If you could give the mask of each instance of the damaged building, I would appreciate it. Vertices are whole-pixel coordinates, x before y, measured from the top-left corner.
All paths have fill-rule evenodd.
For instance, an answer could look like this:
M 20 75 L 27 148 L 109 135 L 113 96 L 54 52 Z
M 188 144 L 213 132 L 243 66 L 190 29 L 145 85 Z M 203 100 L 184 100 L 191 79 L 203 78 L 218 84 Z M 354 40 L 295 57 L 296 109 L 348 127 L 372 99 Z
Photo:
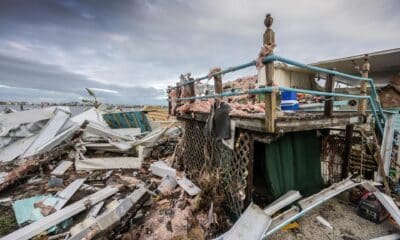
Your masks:
M 184 134 L 176 153 L 176 160 L 191 178 L 203 189 L 210 191 L 210 201 L 218 201 L 222 198 L 229 215 L 238 222 L 219 239 L 259 239 L 267 237 L 332 197 L 360 185 L 378 195 L 382 194 L 389 203 L 381 203 L 393 207 L 388 210 L 392 218 L 399 222 L 399 210 L 390 196 L 399 179 L 395 122 L 398 118 L 397 87 L 396 80 L 400 71 L 400 50 L 398 49 L 306 65 L 274 54 L 275 36 L 272 26 L 272 19 L 268 14 L 264 22 L 267 28 L 264 34 L 263 47 L 256 61 L 226 69 L 213 68 L 207 76 L 193 79 L 190 74 L 182 75 L 179 83 L 169 89 L 169 112 L 183 124 Z M 258 75 L 239 78 L 234 81 L 222 81 L 228 73 L 255 66 L 258 71 Z M 382 182 L 381 192 L 371 185 L 371 181 Z M 213 87 L 200 82 L 207 79 L 214 79 Z M 275 209 L 277 203 L 281 208 Z M 281 209 L 287 209 L 276 214 Z
M 0 235 L 2 240 L 45 239 L 225 239 L 369 239 L 389 235 L 387 239 L 399 239 L 400 212 L 398 207 L 400 203 L 400 161 L 398 146 L 400 49 L 396 49 L 311 64 L 306 64 L 277 55 L 274 49 L 279 39 L 272 30 L 273 18 L 268 14 L 264 21 L 266 29 L 263 36 L 263 45 L 255 61 L 224 69 L 214 66 L 206 76 L 195 78 L 190 73 L 182 74 L 175 86 L 168 87 L 168 108 L 147 106 L 137 111 L 124 111 L 120 108 L 106 107 L 96 101 L 96 105 L 74 116 L 68 107 L 52 107 L 22 111 L 6 110 L 0 114 Z M 231 80 L 229 74 L 247 68 L 255 68 L 258 74 Z

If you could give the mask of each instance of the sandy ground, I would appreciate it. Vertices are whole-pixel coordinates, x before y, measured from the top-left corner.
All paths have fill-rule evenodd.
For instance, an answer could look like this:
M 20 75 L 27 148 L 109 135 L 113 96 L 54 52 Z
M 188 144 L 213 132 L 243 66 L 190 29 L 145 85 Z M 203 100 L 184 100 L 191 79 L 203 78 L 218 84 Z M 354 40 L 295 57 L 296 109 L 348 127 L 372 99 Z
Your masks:
M 348 204 L 343 203 L 337 199 L 331 199 L 319 207 L 313 210 L 297 221 L 299 228 L 294 230 L 282 230 L 276 233 L 267 239 L 275 240 L 310 239 L 324 239 L 339 240 L 343 239 L 348 240 L 356 239 L 359 240 L 370 239 L 400 231 L 394 224 L 387 220 L 380 224 L 376 224 L 357 215 L 356 208 Z M 332 225 L 334 229 L 333 231 L 322 225 L 315 219 L 319 215 L 324 218 Z

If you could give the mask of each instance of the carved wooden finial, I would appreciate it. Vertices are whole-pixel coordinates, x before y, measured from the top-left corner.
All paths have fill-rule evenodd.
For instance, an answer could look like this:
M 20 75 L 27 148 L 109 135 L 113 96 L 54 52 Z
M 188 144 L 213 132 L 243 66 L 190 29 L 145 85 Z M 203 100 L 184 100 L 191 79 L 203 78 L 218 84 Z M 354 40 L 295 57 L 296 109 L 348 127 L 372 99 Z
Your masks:
M 273 18 L 272 18 L 271 14 L 268 13 L 266 16 L 266 17 L 264 21 L 265 26 L 269 29 L 271 28 L 273 22 Z
M 363 60 L 364 58 L 364 62 L 362 68 L 362 72 L 366 73 L 364 72 L 367 72 L 368 73 L 370 69 L 369 57 L 368 54 L 365 54 Z
M 369 55 L 367 54 L 365 54 L 363 60 L 364 58 L 364 62 L 365 62 L 369 61 Z

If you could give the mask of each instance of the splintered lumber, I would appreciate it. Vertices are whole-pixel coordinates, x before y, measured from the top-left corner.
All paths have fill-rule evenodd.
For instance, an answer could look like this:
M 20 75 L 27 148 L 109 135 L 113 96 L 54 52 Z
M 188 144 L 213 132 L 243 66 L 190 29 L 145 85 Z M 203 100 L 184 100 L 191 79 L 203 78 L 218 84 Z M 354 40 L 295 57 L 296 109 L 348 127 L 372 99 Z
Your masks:
M 77 159 L 75 162 L 75 166 L 76 170 L 91 170 L 112 169 L 136 169 L 140 168 L 142 162 L 141 162 L 139 158 L 131 157 L 104 157 L 102 158 L 93 158 L 81 160 Z
M 329 187 L 324 189 L 318 193 L 317 193 L 299 201 L 297 206 L 293 206 L 289 209 L 281 213 L 273 218 L 270 227 L 264 236 L 265 237 L 269 236 L 291 222 L 302 216 L 319 205 L 335 196 L 344 191 L 348 190 L 361 184 L 362 183 L 354 182 L 349 178 L 348 178 L 340 182 L 333 184 Z
M 123 217 L 129 212 L 133 210 L 141 200 L 146 196 L 147 191 L 143 186 L 132 193 L 124 199 L 120 201 L 116 204 L 110 204 L 113 206 L 108 209 L 102 214 L 95 218 L 89 218 L 71 228 L 71 236 L 70 240 L 87 239 L 91 239 L 103 232 L 110 230 L 114 226 L 120 222 L 122 217 Z
M 61 161 L 59 165 L 51 172 L 51 175 L 57 176 L 61 176 L 72 166 L 73 162 L 72 161 L 68 161 L 62 160 L 64 161 Z
M 50 152 L 39 154 L 31 157 L 26 160 L 13 170 L 7 173 L 7 174 L 0 183 L 0 192 L 12 184 L 19 179 L 23 178 L 30 172 L 34 171 L 39 165 L 55 159 L 61 156 L 66 153 L 66 148 L 74 144 L 74 142 L 71 142 L 60 146 L 54 149 Z
M 12 233 L 1 238 L 0 240 L 27 240 L 45 231 L 51 227 L 58 224 L 67 219 L 81 212 L 103 200 L 113 195 L 119 191 L 119 188 L 115 186 L 107 186 L 107 187 L 93 194 L 78 201 L 39 220 L 15 231 Z
M 80 178 L 82 179 L 78 179 L 74 180 L 71 184 L 69 184 L 67 188 L 66 188 L 62 191 L 57 193 L 56 196 L 56 197 L 60 199 L 55 205 L 54 207 L 57 211 L 58 210 L 62 209 L 69 200 L 75 193 L 83 184 L 86 179 L 84 178 Z

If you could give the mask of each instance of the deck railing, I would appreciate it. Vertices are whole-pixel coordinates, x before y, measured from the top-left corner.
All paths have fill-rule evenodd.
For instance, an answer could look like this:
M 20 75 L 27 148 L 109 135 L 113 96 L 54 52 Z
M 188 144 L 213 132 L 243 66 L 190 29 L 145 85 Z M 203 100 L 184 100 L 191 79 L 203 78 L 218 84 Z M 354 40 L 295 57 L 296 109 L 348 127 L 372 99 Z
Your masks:
M 263 63 L 265 64 L 276 61 L 282 62 L 294 66 L 312 71 L 312 72 L 328 74 L 335 76 L 339 76 L 348 79 L 356 81 L 365 81 L 369 83 L 371 91 L 369 95 L 358 95 L 330 92 L 326 92 L 304 89 L 299 89 L 280 86 L 267 87 L 263 87 L 235 92 L 226 92 L 218 93 L 202 96 L 194 96 L 179 98 L 175 99 L 178 101 L 184 101 L 200 99 L 219 98 L 249 94 L 259 94 L 283 91 L 292 91 L 298 93 L 303 93 L 318 96 L 340 97 L 352 99 L 366 99 L 368 102 L 372 113 L 376 121 L 379 130 L 382 134 L 386 117 L 378 100 L 377 102 L 377 94 L 375 85 L 373 79 L 360 77 L 336 71 L 305 64 L 290 59 L 275 55 L 270 55 L 263 58 Z M 227 73 L 233 72 L 256 65 L 256 61 L 251 61 L 251 62 L 222 70 L 212 74 L 177 84 L 176 88 L 181 88 L 187 85 L 192 85 L 194 88 L 194 84 L 211 77 L 220 76 Z
M 249 67 L 256 66 L 257 62 L 256 60 L 237 66 L 211 73 L 205 76 L 193 79 L 188 79 L 187 81 L 179 83 L 174 88 L 178 89 L 179 93 L 183 86 L 189 89 L 189 97 L 175 99 L 179 102 L 188 100 L 193 102 L 197 99 L 215 98 L 219 99 L 223 97 L 248 94 L 265 94 L 265 126 L 267 132 L 275 132 L 276 98 L 277 91 L 293 91 L 299 93 L 303 93 L 321 96 L 340 97 L 358 99 L 358 113 L 362 115 L 366 115 L 366 103 L 368 102 L 376 122 L 377 126 L 382 135 L 386 119 L 385 115 L 378 99 L 378 95 L 376 89 L 373 79 L 368 78 L 369 64 L 367 55 L 365 57 L 361 72 L 362 77 L 356 76 L 303 63 L 279 56 L 273 54 L 273 50 L 275 45 L 275 34 L 272 28 L 273 19 L 271 15 L 267 14 L 264 22 L 266 29 L 263 36 L 263 40 L 264 48 L 259 55 L 266 56 L 258 60 L 264 64 L 262 73 L 265 74 L 265 83 L 259 83 L 260 87 L 256 89 L 244 90 L 237 92 L 223 92 L 222 87 L 222 75 L 228 73 L 237 71 Z M 325 88 L 325 92 L 303 89 L 299 89 L 283 87 L 272 87 L 274 72 L 274 62 L 281 62 L 317 73 L 327 74 L 327 80 Z M 360 82 L 360 95 L 356 95 L 337 93 L 331 92 L 334 90 L 333 79 L 336 76 Z M 195 96 L 194 84 L 201 81 L 210 78 L 214 78 L 214 84 L 215 94 L 203 96 Z M 333 101 L 329 99 L 325 103 L 324 115 L 328 117 L 332 116 L 333 108 Z M 371 90 L 368 96 L 366 91 L 368 83 Z

